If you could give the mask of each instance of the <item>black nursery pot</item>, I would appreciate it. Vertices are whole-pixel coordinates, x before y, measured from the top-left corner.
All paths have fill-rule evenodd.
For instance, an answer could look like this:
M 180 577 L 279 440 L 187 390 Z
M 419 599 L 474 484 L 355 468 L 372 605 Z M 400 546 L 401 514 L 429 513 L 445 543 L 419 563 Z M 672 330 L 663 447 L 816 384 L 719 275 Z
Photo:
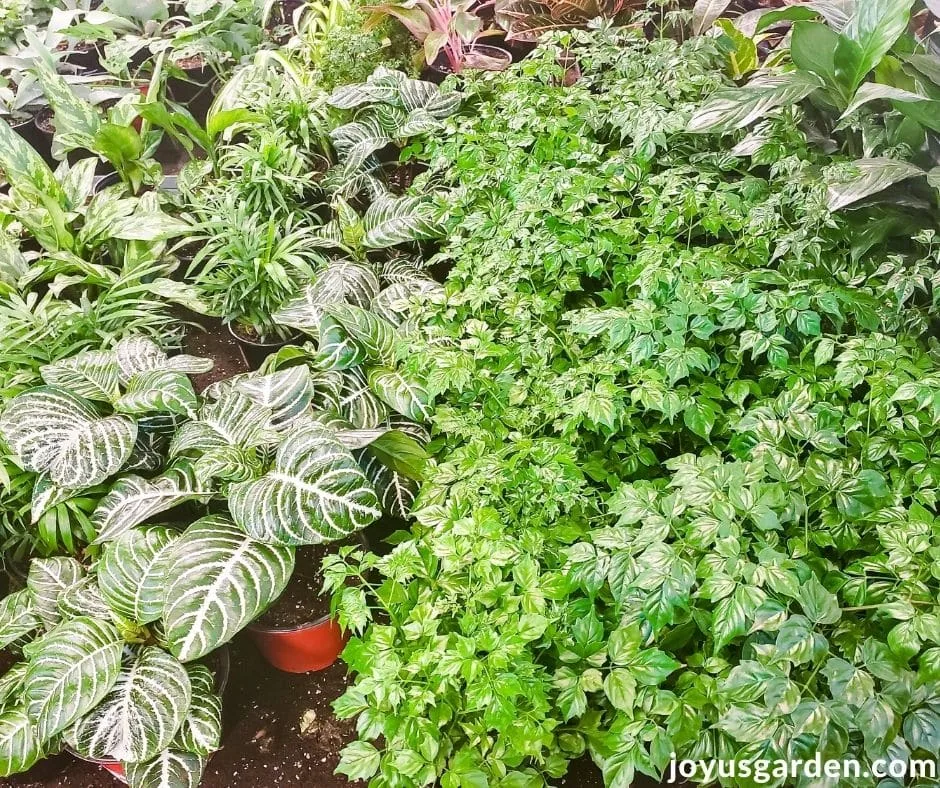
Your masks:
M 62 58 L 62 61 L 68 64 L 82 69 L 86 71 L 97 71 L 100 67 L 101 52 L 97 45 L 91 42 L 79 42 L 72 45 L 71 51 Z M 64 42 L 60 46 L 61 49 L 68 48 L 68 43 Z
M 298 332 L 286 338 L 250 337 L 239 331 L 237 325 L 227 324 L 227 328 L 233 337 L 238 341 L 251 368 L 255 370 L 259 369 L 268 356 L 285 346 L 297 340 L 302 335 Z
M 40 130 L 35 121 L 35 115 L 25 113 L 11 119 L 10 124 L 12 129 L 34 149 L 47 163 L 54 164 L 51 153 L 52 134 L 46 134 Z
M 201 57 L 193 57 L 174 62 L 173 66 L 182 74 L 171 76 L 167 82 L 167 91 L 173 101 L 186 107 L 198 122 L 204 123 L 217 91 L 218 81 L 216 74 Z

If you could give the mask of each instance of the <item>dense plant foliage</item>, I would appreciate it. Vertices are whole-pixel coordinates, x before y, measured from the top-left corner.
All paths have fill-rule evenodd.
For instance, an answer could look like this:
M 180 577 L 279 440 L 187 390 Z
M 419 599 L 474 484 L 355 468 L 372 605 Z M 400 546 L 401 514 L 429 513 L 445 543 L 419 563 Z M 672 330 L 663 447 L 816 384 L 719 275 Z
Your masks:
M 746 151 L 686 130 L 700 103 L 725 86 L 719 48 L 703 37 L 682 44 L 599 33 L 574 35 L 560 44 L 578 52 L 583 78 L 565 90 L 552 45 L 504 77 L 467 80 L 467 112 L 423 153 L 435 177 L 451 185 L 450 234 L 437 261 L 453 265 L 444 296 L 427 304 L 420 337 L 410 347 L 412 369 L 428 370 L 439 461 L 416 502 L 416 525 L 389 556 L 330 569 L 335 587 L 349 574 L 371 577 L 381 614 L 344 654 L 359 679 L 335 707 L 342 716 L 358 715 L 361 740 L 347 748 L 341 770 L 374 786 L 539 786 L 563 775 L 569 760 L 589 751 L 611 786 L 629 786 L 637 772 L 658 776 L 670 758 L 843 757 L 933 757 L 940 741 L 937 479 L 936 342 L 936 213 L 916 238 L 870 211 L 833 213 L 827 189 L 845 165 L 808 143 L 796 105 L 766 118 L 763 139 Z

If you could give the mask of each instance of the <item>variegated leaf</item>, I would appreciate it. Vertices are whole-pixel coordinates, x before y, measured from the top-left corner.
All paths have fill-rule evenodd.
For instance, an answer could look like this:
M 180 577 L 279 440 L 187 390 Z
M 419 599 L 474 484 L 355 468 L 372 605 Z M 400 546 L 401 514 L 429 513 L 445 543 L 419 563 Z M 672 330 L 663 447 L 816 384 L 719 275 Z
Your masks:
M 379 291 L 379 281 L 372 267 L 366 264 L 345 260 L 332 262 L 318 273 L 315 281 L 305 287 L 299 296 L 288 301 L 273 317 L 276 323 L 301 330 L 318 337 L 320 322 L 324 313 L 324 307 L 332 304 L 347 303 L 366 308 Z
M 111 609 L 101 596 L 96 578 L 86 576 L 67 588 L 59 595 L 57 603 L 59 613 L 62 620 L 67 620 L 85 616 L 108 621 L 112 621 L 112 613 Z
M 422 197 L 385 195 L 372 202 L 363 217 L 364 235 L 362 243 L 366 248 L 379 249 L 424 239 L 439 237 L 443 232 L 435 207 Z
M 186 668 L 177 660 L 158 647 L 146 646 L 122 669 L 112 689 L 92 711 L 77 722 L 70 737 L 77 752 L 86 757 L 101 760 L 109 759 L 136 762 L 150 761 L 171 744 L 188 713 L 192 699 L 192 688 Z
M 157 514 L 168 510 L 182 503 L 205 495 L 197 481 L 193 464 L 187 460 L 179 460 L 162 475 L 151 480 L 135 475 L 124 476 L 116 481 L 109 492 L 102 498 L 91 516 L 91 521 L 97 532 L 96 544 L 114 539 Z
M 180 533 L 164 526 L 145 526 L 127 531 L 105 546 L 97 568 L 97 582 L 102 596 L 116 613 L 139 624 L 148 624 L 162 616 L 166 575 L 165 561 Z
M 323 370 L 343 370 L 352 368 L 357 366 L 367 359 L 367 352 L 349 336 L 340 324 L 326 313 L 321 320 L 319 332 L 320 340 L 316 366 Z
M 426 388 L 420 383 L 408 378 L 398 371 L 387 367 L 377 367 L 370 370 L 368 376 L 369 385 L 381 400 L 400 414 L 416 422 L 428 421 L 430 417 L 430 398 Z
M 33 196 L 38 200 L 40 196 L 47 196 L 63 207 L 67 204 L 67 197 L 52 171 L 35 149 L 13 130 L 5 120 L 0 117 L 0 169 L 4 172 L 7 182 L 18 191 Z
M 336 411 L 357 429 L 372 429 L 380 427 L 386 420 L 388 416 L 388 411 L 384 403 L 377 397 L 365 375 L 360 369 L 354 368 L 343 373 L 338 410 Z
M 352 109 L 366 104 L 375 103 L 393 102 L 397 99 L 399 91 L 392 85 L 370 82 L 347 85 L 336 88 L 327 100 L 329 104 L 340 109 Z
M 335 128 L 330 135 L 335 149 L 343 164 L 345 173 L 349 174 L 360 168 L 371 155 L 392 143 L 394 138 L 391 131 L 379 118 L 372 116 L 360 119 Z
M 145 763 L 124 763 L 124 770 L 130 788 L 198 788 L 206 762 L 204 757 L 191 753 L 174 750 L 165 750 L 154 759 Z
M 419 487 L 419 483 L 393 471 L 381 462 L 377 457 L 364 453 L 361 462 L 363 469 L 377 491 L 383 511 L 395 517 L 405 519 L 409 517 Z
M 271 425 L 276 429 L 283 430 L 309 411 L 314 392 L 314 387 L 309 370 L 304 364 L 261 376 L 242 377 L 235 384 L 236 390 L 257 404 L 269 410 L 272 415 Z
M 36 735 L 31 721 L 23 708 L 13 708 L 0 715 L 0 777 L 5 777 L 27 770 L 43 756 L 42 742 Z
M 191 380 L 183 373 L 164 370 L 153 370 L 136 374 L 128 381 L 126 393 L 115 402 L 115 408 L 117 412 L 135 415 L 154 413 L 171 413 L 195 417 L 198 401 Z
M 215 680 L 211 671 L 204 665 L 190 663 L 186 668 L 193 688 L 192 701 L 189 711 L 172 745 L 174 749 L 207 756 L 219 748 L 221 741 L 222 709 L 222 700 L 215 690 Z
M 419 294 L 426 293 L 431 293 L 438 289 L 438 285 L 429 280 L 418 284 L 400 282 L 391 284 L 382 290 L 372 301 L 371 310 L 395 326 L 400 326 L 406 318 L 410 316 L 412 299 Z
M 259 476 L 263 470 L 263 461 L 256 449 L 243 449 L 232 446 L 217 446 L 207 451 L 195 461 L 195 465 L 197 478 L 202 485 L 209 486 L 213 480 L 219 480 L 225 482 L 239 482 Z
M 120 470 L 130 455 L 136 439 L 137 428 L 134 422 L 122 416 L 99 417 L 88 402 L 56 387 L 40 387 L 19 395 L 10 402 L 0 419 L 0 432 L 24 468 L 39 473 L 47 473 L 53 483 L 62 487 L 77 489 L 98 484 Z
M 395 326 L 368 310 L 348 304 L 336 304 L 326 308 L 328 315 L 339 324 L 345 333 L 374 360 L 387 363 L 394 358 L 396 335 Z
M 120 371 L 121 381 L 126 384 L 135 374 L 159 370 L 189 374 L 200 374 L 210 371 L 213 366 L 212 360 L 186 355 L 169 356 L 152 340 L 141 335 L 121 340 L 115 347 L 114 352 Z
M 89 400 L 111 402 L 119 396 L 119 380 L 117 363 L 112 352 L 94 350 L 85 352 L 64 360 L 42 367 L 41 372 L 43 381 L 49 385 L 64 389 L 77 396 Z
M 337 439 L 332 429 L 313 423 L 289 436 L 278 450 L 273 470 L 258 480 L 232 485 L 229 495 L 229 506 L 236 523 L 247 533 L 258 540 L 296 546 L 334 541 L 366 527 L 381 515 L 376 494 L 354 457 Z
M 0 677 L 0 711 L 6 711 L 8 706 L 17 700 L 23 685 L 28 668 L 28 664 L 25 660 L 16 663 L 8 669 Z
M 32 654 L 23 692 L 27 713 L 34 724 L 38 738 L 44 742 L 64 730 L 97 705 L 113 686 L 119 674 L 123 641 L 114 624 L 87 617 L 81 617 L 62 623 L 41 640 L 41 648 Z
M 200 452 L 216 447 L 234 446 L 244 448 L 252 448 L 277 442 L 277 434 L 271 425 L 271 415 L 270 411 L 253 402 L 247 397 L 232 389 L 226 389 L 217 401 L 204 404 L 196 421 L 185 424 L 176 434 L 170 448 L 170 456 L 175 457 L 194 450 Z
M 42 621 L 35 611 L 33 599 L 27 588 L 7 595 L 0 603 L 0 648 L 5 648 L 10 644 L 35 631 L 41 626 Z
M 31 522 L 36 523 L 45 512 L 55 506 L 67 500 L 75 495 L 75 491 L 60 487 L 52 483 L 47 474 L 40 474 L 37 478 L 33 488 L 31 503 Z
M 256 541 L 225 518 L 210 516 L 193 523 L 176 543 L 168 556 L 163 618 L 170 652 L 184 662 L 198 659 L 229 640 L 277 598 L 285 587 L 293 571 L 294 557 L 292 548 Z
M 61 556 L 43 559 L 35 559 L 31 561 L 27 577 L 27 589 L 32 599 L 33 609 L 48 630 L 54 627 L 61 619 L 58 604 L 60 595 L 77 583 L 85 576 L 85 569 L 75 558 Z

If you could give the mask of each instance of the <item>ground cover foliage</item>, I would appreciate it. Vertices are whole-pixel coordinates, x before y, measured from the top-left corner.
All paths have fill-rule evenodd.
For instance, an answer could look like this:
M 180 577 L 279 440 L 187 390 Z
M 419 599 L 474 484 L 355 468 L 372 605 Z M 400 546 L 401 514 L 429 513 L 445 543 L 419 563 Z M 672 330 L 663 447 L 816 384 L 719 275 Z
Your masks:
M 358 715 L 361 740 L 347 747 L 341 769 L 378 786 L 538 786 L 555 783 L 585 751 L 603 768 L 606 785 L 625 788 L 637 773 L 658 776 L 670 758 L 879 758 L 935 757 L 940 747 L 940 530 L 936 518 L 940 400 L 936 338 L 936 192 L 917 209 L 873 200 L 833 211 L 832 192 L 859 175 L 845 157 L 808 142 L 798 103 L 763 117 L 760 135 L 690 134 L 688 123 L 709 96 L 728 85 L 719 41 L 698 37 L 682 44 L 605 30 L 567 34 L 502 76 L 466 76 L 463 112 L 412 153 L 431 167 L 422 179 L 448 195 L 448 233 L 436 262 L 451 267 L 444 296 L 427 299 L 407 355 L 410 368 L 425 373 L 433 396 L 436 463 L 416 502 L 417 524 L 388 557 L 333 563 L 328 574 L 337 589 L 348 575 L 362 575 L 375 593 L 373 610 L 343 594 L 342 621 L 361 631 L 344 653 L 358 680 L 335 707 L 341 716 Z M 583 77 L 566 89 L 557 57 L 576 50 Z M 869 156 L 903 156 L 876 143 Z

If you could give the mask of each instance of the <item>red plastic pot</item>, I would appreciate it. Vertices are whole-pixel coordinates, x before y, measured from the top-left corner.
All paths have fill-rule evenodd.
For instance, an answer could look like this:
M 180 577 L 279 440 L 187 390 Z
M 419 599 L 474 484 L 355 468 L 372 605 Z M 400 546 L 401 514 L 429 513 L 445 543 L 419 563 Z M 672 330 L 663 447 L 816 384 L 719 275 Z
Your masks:
M 248 625 L 247 631 L 260 652 L 271 665 L 285 673 L 304 673 L 327 669 L 338 659 L 348 640 L 348 635 L 344 634 L 336 620 L 327 615 L 311 623 L 289 628 L 274 628 L 256 624 Z M 370 550 L 369 541 L 361 531 L 356 537 L 366 551 Z
M 336 621 L 328 615 L 315 622 L 290 629 L 275 629 L 250 624 L 247 630 L 253 641 L 266 660 L 277 669 L 290 673 L 304 673 L 326 669 L 336 661 L 344 648 L 348 637 L 344 634 Z

